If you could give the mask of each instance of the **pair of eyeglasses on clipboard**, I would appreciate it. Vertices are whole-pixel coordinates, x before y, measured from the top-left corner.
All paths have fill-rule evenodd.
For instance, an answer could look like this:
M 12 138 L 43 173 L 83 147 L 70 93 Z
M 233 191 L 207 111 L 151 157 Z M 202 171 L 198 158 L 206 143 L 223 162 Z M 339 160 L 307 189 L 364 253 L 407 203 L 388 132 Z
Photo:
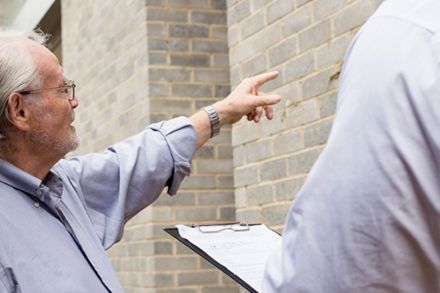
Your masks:
M 249 231 L 250 229 L 249 224 L 245 223 L 230 223 L 232 224 L 214 225 L 202 225 L 196 224 L 190 225 L 194 228 L 196 228 L 202 233 L 219 233 L 224 231 L 229 230 L 236 232 L 242 232 Z

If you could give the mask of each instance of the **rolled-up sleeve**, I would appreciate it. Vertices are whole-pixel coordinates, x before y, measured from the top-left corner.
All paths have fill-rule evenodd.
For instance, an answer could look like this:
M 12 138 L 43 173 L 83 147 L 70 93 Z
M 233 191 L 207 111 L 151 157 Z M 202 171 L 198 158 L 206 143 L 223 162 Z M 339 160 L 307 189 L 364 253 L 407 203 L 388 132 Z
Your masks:
M 179 127 L 175 127 L 174 123 L 167 123 L 163 122 L 149 126 L 151 130 L 161 133 L 168 146 L 173 165 L 173 171 L 166 185 L 168 186 L 168 194 L 175 195 L 183 179 L 190 174 L 191 160 L 194 155 L 196 147 L 195 139 L 196 140 L 194 128 L 192 127 L 185 127 L 186 132 Z M 191 129 L 191 131 L 187 130 Z
M 93 223 L 97 229 L 105 247 L 109 247 L 119 240 L 122 236 L 123 225 L 137 213 L 156 200 L 166 186 L 169 195 L 175 194 L 184 178 L 190 174 L 191 161 L 196 149 L 196 132 L 189 119 L 185 117 L 179 117 L 171 120 L 152 124 L 139 134 L 110 147 L 103 154 L 91 154 L 75 157 L 58 163 L 66 171 L 69 183 L 73 193 L 81 197 L 85 204 Z M 68 185 L 66 192 L 70 189 Z

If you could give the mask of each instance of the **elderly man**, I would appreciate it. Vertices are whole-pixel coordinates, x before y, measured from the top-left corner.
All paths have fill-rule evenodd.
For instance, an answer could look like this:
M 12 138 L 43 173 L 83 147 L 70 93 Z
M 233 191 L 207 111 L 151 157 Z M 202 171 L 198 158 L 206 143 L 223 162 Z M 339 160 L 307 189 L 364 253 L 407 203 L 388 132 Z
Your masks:
M 124 224 L 133 216 L 154 201 L 167 185 L 169 194 L 175 194 L 182 180 L 189 174 L 191 160 L 196 149 L 218 132 L 220 126 L 238 121 L 242 116 L 247 115 L 249 120 L 259 121 L 263 111 L 270 120 L 273 114 L 271 105 L 280 101 L 280 97 L 275 95 L 264 95 L 258 92 L 259 86 L 276 77 L 276 72 L 261 75 L 245 80 L 225 99 L 196 113 L 189 118 L 183 117 L 151 125 L 137 135 L 112 146 L 105 153 L 80 156 L 67 160 L 61 159 L 69 152 L 77 147 L 78 141 L 72 123 L 74 119 L 74 110 L 78 105 L 74 83 L 66 78 L 57 58 L 41 44 L 45 41 L 42 35 L 32 33 L 30 38 L 23 36 L 0 36 L 0 234 L 0 292 L 123 292 L 105 252 L 121 238 Z
M 288 215 L 283 235 L 283 246 L 269 262 L 262 292 L 285 293 L 308 292 L 318 293 L 387 292 L 440 292 L 440 41 L 440 0 L 387 0 L 360 30 L 347 53 L 342 71 L 336 116 L 327 146 L 314 166 Z

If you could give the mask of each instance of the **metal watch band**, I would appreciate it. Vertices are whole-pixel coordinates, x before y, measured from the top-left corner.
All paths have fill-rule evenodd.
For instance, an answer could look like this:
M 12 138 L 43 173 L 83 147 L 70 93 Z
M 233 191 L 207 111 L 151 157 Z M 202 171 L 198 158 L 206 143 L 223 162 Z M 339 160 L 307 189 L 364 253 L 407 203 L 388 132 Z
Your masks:
M 203 107 L 203 111 L 204 109 L 208 114 L 209 120 L 210 118 L 211 128 L 211 138 L 219 134 L 220 130 L 220 123 L 218 115 L 216 111 L 212 105 L 208 105 L 208 106 Z

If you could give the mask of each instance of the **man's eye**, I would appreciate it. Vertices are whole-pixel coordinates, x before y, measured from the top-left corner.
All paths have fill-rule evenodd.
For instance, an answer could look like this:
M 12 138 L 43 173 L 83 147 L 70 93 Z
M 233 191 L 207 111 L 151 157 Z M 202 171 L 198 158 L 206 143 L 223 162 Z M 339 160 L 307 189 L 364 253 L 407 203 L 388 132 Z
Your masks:
M 61 93 L 66 94 L 68 93 L 68 88 L 61 88 L 60 91 Z

